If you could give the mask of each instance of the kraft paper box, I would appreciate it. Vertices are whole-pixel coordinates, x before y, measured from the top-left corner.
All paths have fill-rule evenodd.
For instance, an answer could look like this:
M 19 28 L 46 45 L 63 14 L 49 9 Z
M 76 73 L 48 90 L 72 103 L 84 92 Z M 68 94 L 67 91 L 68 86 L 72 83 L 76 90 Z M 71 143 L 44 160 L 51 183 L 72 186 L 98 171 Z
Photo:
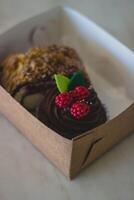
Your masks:
M 83 61 L 89 74 L 94 87 L 106 108 L 109 118 L 110 119 L 106 123 L 71 140 L 64 138 L 43 124 L 25 109 L 16 101 L 0 86 L 0 112 L 6 116 L 44 155 L 68 177 L 72 179 L 84 168 L 122 139 L 134 131 L 134 54 L 126 47 L 99 27 L 91 21 L 72 9 L 65 7 L 58 7 L 53 9 L 19 24 L 14 27 L 0 36 L 0 61 L 2 61 L 7 55 L 20 52 L 24 52 L 29 48 L 33 46 L 52 44 L 66 44 L 76 49 Z

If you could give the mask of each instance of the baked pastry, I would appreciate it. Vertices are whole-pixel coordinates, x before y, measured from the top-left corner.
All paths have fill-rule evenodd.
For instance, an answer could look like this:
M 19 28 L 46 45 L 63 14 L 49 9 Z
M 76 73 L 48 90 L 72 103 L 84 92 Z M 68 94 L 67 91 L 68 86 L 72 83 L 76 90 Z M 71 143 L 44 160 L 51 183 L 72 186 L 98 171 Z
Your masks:
M 19 102 L 27 109 L 46 125 L 58 133 L 65 137 L 70 139 L 84 132 L 92 129 L 105 122 L 107 119 L 106 113 L 104 107 L 98 97 L 97 94 L 93 88 L 89 79 L 86 73 L 82 62 L 75 50 L 69 47 L 63 46 L 52 45 L 42 48 L 35 48 L 31 49 L 24 54 L 17 54 L 9 56 L 1 65 L 1 83 L 4 88 Z
M 52 77 L 55 73 L 59 73 L 70 77 L 76 70 L 83 68 L 83 65 L 78 55 L 75 50 L 69 47 L 63 46 L 52 45 L 42 48 L 34 48 L 30 50 L 24 54 L 19 54 L 11 55 L 7 58 L 4 61 L 1 65 L 2 66 L 1 71 L 1 83 L 6 90 L 18 101 L 25 106 L 28 110 L 33 110 L 42 97 L 41 91 L 43 91 L 47 86 L 52 79 Z M 85 78 L 87 79 L 85 74 Z M 30 100 L 29 96 L 30 94 Z
M 71 75 L 77 70 L 82 68 L 82 63 L 76 51 L 71 48 L 63 46 L 60 46 L 52 45 L 42 48 L 36 48 L 30 49 L 27 53 L 23 54 L 18 54 L 12 55 L 5 59 L 5 60 L 2 64 L 2 66 L 4 66 L 2 70 L 1 81 L 2 84 L 9 93 L 13 94 L 17 87 L 21 85 L 23 85 L 27 83 L 35 83 L 43 79 L 48 76 L 51 76 L 56 73 L 60 73 L 64 75 L 70 76 Z

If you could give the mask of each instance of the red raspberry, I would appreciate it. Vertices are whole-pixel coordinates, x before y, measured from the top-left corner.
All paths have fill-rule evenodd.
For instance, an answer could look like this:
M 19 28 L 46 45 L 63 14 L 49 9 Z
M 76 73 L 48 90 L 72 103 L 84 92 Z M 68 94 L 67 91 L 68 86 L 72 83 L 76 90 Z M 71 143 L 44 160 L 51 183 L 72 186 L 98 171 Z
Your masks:
M 55 101 L 56 105 L 60 108 L 64 108 L 70 105 L 72 101 L 72 97 L 70 93 L 66 92 L 62 93 L 61 93 L 55 97 Z
M 90 97 L 90 92 L 86 87 L 82 86 L 78 86 L 75 88 L 76 89 L 72 91 L 72 95 L 75 99 L 80 100 L 81 100 L 88 97 L 89 95 Z
M 80 119 L 86 116 L 87 116 L 90 111 L 90 106 L 87 104 L 83 102 L 77 102 L 73 104 L 70 110 L 72 116 L 77 119 Z

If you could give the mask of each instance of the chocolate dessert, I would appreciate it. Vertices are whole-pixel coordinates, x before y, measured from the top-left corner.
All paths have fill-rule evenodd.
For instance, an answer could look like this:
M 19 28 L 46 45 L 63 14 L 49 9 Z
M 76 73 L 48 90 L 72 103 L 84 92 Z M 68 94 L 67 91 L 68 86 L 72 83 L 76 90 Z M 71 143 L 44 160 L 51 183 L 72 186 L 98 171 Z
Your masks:
M 40 120 L 49 127 L 59 133 L 63 136 L 67 138 L 72 138 L 84 132 L 92 129 L 98 126 L 106 121 L 106 114 L 105 110 L 100 101 L 96 93 L 93 88 L 89 88 L 89 93 L 90 95 L 78 101 L 77 99 L 71 99 L 73 103 L 66 107 L 60 108 L 60 107 L 56 105 L 56 100 L 55 100 L 59 93 L 56 86 L 47 89 L 44 94 L 44 98 L 40 105 L 37 109 L 37 115 Z M 65 93 L 60 93 L 64 96 L 62 97 L 69 98 L 67 97 L 66 97 Z M 75 89 L 80 89 L 80 85 Z M 85 87 L 81 87 L 81 89 L 83 88 Z
M 1 71 L 1 83 L 4 88 L 19 102 L 28 110 L 47 126 L 63 136 L 70 139 L 78 135 L 94 128 L 104 123 L 107 119 L 105 110 L 94 89 L 86 73 L 83 65 L 78 55 L 75 50 L 69 47 L 53 45 L 42 48 L 34 48 L 30 50 L 24 54 L 18 54 L 9 56 L 2 64 Z

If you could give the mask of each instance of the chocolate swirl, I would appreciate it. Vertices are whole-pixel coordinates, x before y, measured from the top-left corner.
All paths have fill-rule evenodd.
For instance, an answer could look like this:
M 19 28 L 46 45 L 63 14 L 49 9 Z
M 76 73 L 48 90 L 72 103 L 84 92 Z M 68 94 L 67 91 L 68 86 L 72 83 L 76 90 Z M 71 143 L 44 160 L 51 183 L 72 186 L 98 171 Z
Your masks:
M 78 135 L 94 128 L 100 125 L 106 121 L 106 114 L 105 110 L 97 96 L 96 92 L 92 89 L 90 99 L 89 96 L 86 100 L 90 105 L 91 103 L 91 112 L 84 118 L 80 120 L 79 120 L 72 118 L 68 109 L 59 109 L 55 104 L 55 98 L 58 93 L 59 95 L 59 93 L 55 85 L 54 86 L 49 88 L 45 91 L 44 98 L 37 110 L 37 116 L 39 119 L 41 121 L 50 128 L 52 129 L 63 136 L 70 139 Z

